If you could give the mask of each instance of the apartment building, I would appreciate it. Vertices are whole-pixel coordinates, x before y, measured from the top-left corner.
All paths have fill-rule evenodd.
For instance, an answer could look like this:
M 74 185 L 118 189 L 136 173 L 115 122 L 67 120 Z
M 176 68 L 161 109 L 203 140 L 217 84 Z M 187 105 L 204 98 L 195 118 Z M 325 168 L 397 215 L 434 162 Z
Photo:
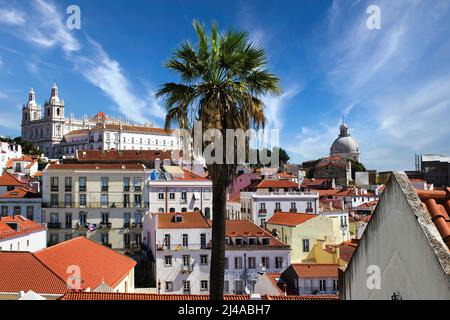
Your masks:
M 94 240 L 119 250 L 137 249 L 141 243 L 142 225 L 142 216 L 149 198 L 144 190 L 147 172 L 145 166 L 138 164 L 61 164 L 55 163 L 47 166 L 43 171 L 43 188 L 42 221 L 46 223 L 49 230 L 48 235 L 48 241 L 50 245 L 82 235 L 87 235 Z M 96 232 L 87 232 L 89 228 Z
M 30 220 L 40 223 L 41 221 L 41 216 L 42 196 L 27 187 L 22 186 L 6 192 L 0 195 L 0 217 L 13 216 L 23 216 Z
M 150 179 L 148 180 L 149 206 L 149 212 L 183 212 L 200 211 L 204 215 L 206 219 L 212 219 L 213 215 L 212 210 L 212 184 L 211 180 L 185 169 L 183 169 L 178 166 L 163 166 L 162 169 L 156 168 L 150 172 Z
M 153 270 L 159 293 L 205 294 L 209 293 L 211 258 L 211 228 L 208 222 L 200 212 L 184 212 L 182 213 L 148 213 L 144 220 L 144 234 L 150 257 L 153 262 Z M 251 291 L 258 278 L 259 272 L 282 272 L 290 263 L 289 247 L 275 238 L 269 233 L 248 220 L 234 221 L 226 220 L 226 261 L 224 293 L 235 294 L 242 294 L 247 291 Z
M 293 212 L 315 214 L 319 214 L 319 194 L 316 192 L 306 192 L 298 191 L 298 183 L 288 180 L 281 180 L 267 179 L 261 181 L 241 192 L 240 196 L 242 217 L 251 220 L 261 227 L 265 228 L 266 222 L 277 212 Z
M 22 150 L 20 145 L 17 145 L 13 143 L 11 143 L 0 141 L 0 174 L 2 174 L 5 169 L 6 166 L 10 159 L 22 157 Z

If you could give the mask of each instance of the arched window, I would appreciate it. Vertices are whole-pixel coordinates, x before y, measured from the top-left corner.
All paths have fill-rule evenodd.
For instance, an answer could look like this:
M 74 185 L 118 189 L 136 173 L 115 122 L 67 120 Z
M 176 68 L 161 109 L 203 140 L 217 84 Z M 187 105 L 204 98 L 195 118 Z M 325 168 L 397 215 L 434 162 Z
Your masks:
M 58 117 L 59 115 L 60 117 L 60 108 L 57 108 L 56 112 Z
M 160 213 L 164 213 L 164 208 L 159 208 L 158 211 Z

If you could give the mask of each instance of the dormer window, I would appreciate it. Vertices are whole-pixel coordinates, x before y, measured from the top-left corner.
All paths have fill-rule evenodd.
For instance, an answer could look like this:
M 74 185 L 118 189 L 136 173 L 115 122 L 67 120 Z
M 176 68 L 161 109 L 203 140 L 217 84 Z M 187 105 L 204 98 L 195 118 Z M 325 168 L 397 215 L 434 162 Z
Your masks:
M 235 238 L 235 245 L 242 245 L 243 243 L 243 239 L 241 238 Z
M 270 243 L 270 238 L 262 238 L 262 244 L 265 245 L 269 245 Z
M 183 221 L 183 216 L 181 215 L 176 215 L 174 218 L 176 223 L 179 223 Z
M 248 244 L 251 245 L 256 245 L 257 243 L 257 239 L 255 238 L 248 238 Z

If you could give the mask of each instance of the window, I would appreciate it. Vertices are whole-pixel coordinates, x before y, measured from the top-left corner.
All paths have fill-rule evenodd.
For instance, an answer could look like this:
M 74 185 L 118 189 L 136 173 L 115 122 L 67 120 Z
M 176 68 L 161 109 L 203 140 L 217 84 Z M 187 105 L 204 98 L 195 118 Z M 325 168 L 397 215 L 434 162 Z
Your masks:
M 295 202 L 291 202 L 290 206 L 290 210 L 293 212 L 296 212 L 297 211 L 296 207 L 296 203 Z
M 34 207 L 32 206 L 27 206 L 26 211 L 26 218 L 30 220 L 33 220 L 34 216 Z
M 17 162 L 15 168 L 15 172 L 21 172 L 22 170 L 21 171 L 21 166 L 20 162 Z
M 338 291 L 338 280 L 333 280 L 333 291 Z
M 181 193 L 181 199 L 184 203 L 185 202 L 187 198 L 187 194 L 186 190 L 182 190 Z
M 307 204 L 306 212 L 312 212 L 313 210 L 312 206 L 312 202 L 308 201 Z
M 182 256 L 183 262 L 183 267 L 189 267 L 190 265 L 190 255 L 184 255 Z
M 184 234 L 182 235 L 183 249 L 187 249 L 189 245 L 188 238 L 188 234 Z
M 86 213 L 80 212 L 79 215 L 79 221 L 81 222 L 79 222 L 82 227 L 84 227 L 86 225 L 87 221 L 86 217 Z
M 200 264 L 203 265 L 207 265 L 208 263 L 208 255 L 201 255 L 200 258 Z
M 70 177 L 65 177 L 65 191 L 68 192 L 72 191 L 72 178 Z
M 138 177 L 135 177 L 134 180 L 134 191 L 136 192 L 140 192 L 141 190 L 142 178 Z
M 101 191 L 108 191 L 109 179 L 108 177 L 101 177 Z
M 101 194 L 101 206 L 108 206 L 108 194 Z
M 72 194 L 65 194 L 65 206 L 67 207 L 71 207 L 72 205 Z
M 243 294 L 243 281 L 241 280 L 236 280 L 234 283 L 234 293 L 237 294 Z
M 53 207 L 57 207 L 58 205 L 58 194 L 51 194 L 51 206 Z
M 281 211 L 281 203 L 280 202 L 276 202 L 275 205 L 275 211 Z
M 13 214 L 16 216 L 18 215 L 22 215 L 21 211 L 21 207 L 19 206 L 14 206 L 13 210 Z
M 110 224 L 109 223 L 109 213 L 102 213 L 101 216 L 101 224 L 106 225 Z
M 105 232 L 101 233 L 101 243 L 104 245 L 108 245 L 109 243 L 109 233 Z
M 319 280 L 320 291 L 322 292 L 326 291 L 326 280 Z
M 234 265 L 235 269 L 242 269 L 242 257 L 235 257 L 234 262 L 235 262 Z
M 59 178 L 57 177 L 51 177 L 51 191 L 58 191 Z
M 225 257 L 225 269 L 228 269 L 229 267 L 229 261 L 228 257 Z
M 225 294 L 229 293 L 229 281 L 224 281 L 224 292 Z
M 203 291 L 207 291 L 208 289 L 208 281 L 206 280 L 201 280 L 200 286 L 200 290 Z
M 171 267 L 172 265 L 172 256 L 165 256 L 164 258 L 165 266 L 167 267 Z
M 1 209 L 1 216 L 3 217 L 8 216 L 8 207 L 6 206 L 2 206 Z
M 169 195 L 169 199 L 174 200 L 175 198 L 175 193 L 174 192 L 170 192 Z
M 130 206 L 130 195 L 128 194 L 124 194 L 123 197 L 123 205 L 125 208 L 129 208 Z
M 171 281 L 166 281 L 165 284 L 165 291 L 168 292 L 172 292 L 173 290 L 173 282 Z
M 135 207 L 137 208 L 141 208 L 142 206 L 142 195 L 140 194 L 136 194 L 134 195 L 134 199 Z
M 163 200 L 164 198 L 164 191 L 163 190 L 159 190 L 158 193 L 158 198 L 159 200 Z
M 302 240 L 303 248 L 303 252 L 308 252 L 310 251 L 309 244 L 310 246 L 309 242 L 309 239 L 304 239 Z
M 86 194 L 79 194 L 79 205 L 82 206 L 86 206 Z
M 280 269 L 283 267 L 283 257 L 275 257 L 275 268 Z
M 264 218 L 260 220 L 260 224 L 261 228 L 265 229 L 266 227 L 266 218 L 265 220 Z
M 260 210 L 263 211 L 266 209 L 266 204 L 264 203 L 260 203 Z
M 205 212 L 204 214 L 206 219 L 208 220 L 212 219 L 211 218 L 210 208 L 208 207 L 205 208 Z
M 203 194 L 204 194 L 204 199 L 206 200 L 210 200 L 211 196 L 210 194 L 210 190 L 206 189 Z
M 124 228 L 128 228 L 130 227 L 131 217 L 131 213 L 124 213 Z
M 248 257 L 248 268 L 251 269 L 256 269 L 256 258 L 254 257 Z
M 175 212 L 175 208 L 171 207 L 169 210 L 170 213 L 174 213 Z
M 123 179 L 124 191 L 130 191 L 130 177 L 124 177 Z
M 183 294 L 190 294 L 190 281 L 184 280 L 183 283 Z
M 200 241 L 201 249 L 206 249 L 207 247 L 206 238 L 206 234 L 204 233 L 203 232 L 200 236 Z
M 262 266 L 268 269 L 270 266 L 270 262 L 269 264 L 270 258 L 268 257 L 261 257 L 261 262 Z
M 86 187 L 87 179 L 86 177 L 79 177 L 79 190 L 80 192 L 84 192 L 86 191 Z
M 124 233 L 124 247 L 126 248 L 130 248 L 130 234 L 128 233 Z
M 65 216 L 65 220 L 66 228 L 72 228 L 72 214 L 70 213 L 66 213 Z
M 171 242 L 170 244 L 171 240 L 170 242 L 171 238 L 170 240 L 170 234 L 165 234 L 164 239 L 164 245 L 167 250 L 170 250 Z

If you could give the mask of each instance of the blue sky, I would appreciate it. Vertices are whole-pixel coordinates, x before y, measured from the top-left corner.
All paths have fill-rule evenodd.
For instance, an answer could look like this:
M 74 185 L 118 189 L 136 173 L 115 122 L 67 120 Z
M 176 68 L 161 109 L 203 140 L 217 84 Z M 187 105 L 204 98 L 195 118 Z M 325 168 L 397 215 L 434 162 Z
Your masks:
M 181 41 L 195 38 L 191 21 L 196 18 L 208 25 L 216 20 L 222 30 L 235 25 L 248 31 L 252 40 L 264 46 L 269 57 L 269 68 L 280 77 L 285 94 L 279 98 L 266 98 L 266 112 L 270 128 L 280 128 L 281 146 L 288 150 L 293 160 L 299 162 L 325 156 L 338 133 L 338 127 L 344 115 L 352 134 L 359 142 L 363 161 L 368 168 L 383 170 L 413 169 L 414 153 L 437 153 L 450 154 L 450 1 L 319 1 L 203 1 L 197 0 L 173 1 L 54 1 L 48 0 L 8 1 L 0 0 L 0 135 L 20 135 L 20 107 L 26 100 L 29 87 L 35 88 L 38 102 L 42 104 L 48 98 L 53 80 L 57 82 L 66 105 L 66 114 L 91 115 L 101 110 L 113 115 L 129 117 L 133 121 L 141 122 L 150 121 L 159 126 L 163 124 L 164 113 L 152 94 L 162 82 L 177 80 L 176 76 L 163 68 L 162 64 Z M 81 9 L 81 30 L 66 29 L 66 7 L 76 3 Z M 369 30 L 366 26 L 367 6 L 377 4 L 381 10 L 381 30 Z

